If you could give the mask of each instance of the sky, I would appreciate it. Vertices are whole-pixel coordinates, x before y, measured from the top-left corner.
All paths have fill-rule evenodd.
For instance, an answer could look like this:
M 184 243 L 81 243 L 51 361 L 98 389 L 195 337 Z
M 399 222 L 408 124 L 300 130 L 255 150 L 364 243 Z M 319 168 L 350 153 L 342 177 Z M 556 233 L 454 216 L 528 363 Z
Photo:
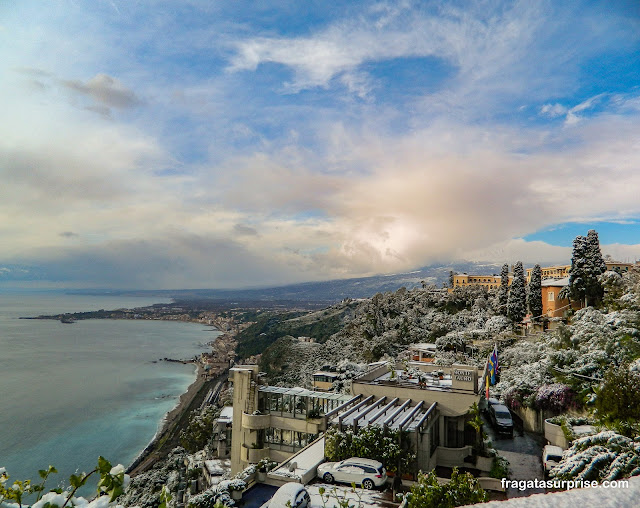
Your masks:
M 597 229 L 604 253 L 629 262 L 640 258 L 640 3 L 633 1 L 319 1 L 162 1 L 0 0 L 0 285 L 161 289 L 251 287 L 402 272 L 428 265 L 462 260 L 534 264 L 569 263 L 573 237 Z

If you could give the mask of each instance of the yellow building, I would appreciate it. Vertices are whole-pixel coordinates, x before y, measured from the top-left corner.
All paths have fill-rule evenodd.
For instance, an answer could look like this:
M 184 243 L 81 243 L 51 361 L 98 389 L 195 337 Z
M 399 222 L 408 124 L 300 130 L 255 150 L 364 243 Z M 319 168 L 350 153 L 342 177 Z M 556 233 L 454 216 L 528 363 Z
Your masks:
M 471 285 L 478 285 L 486 287 L 490 290 L 499 287 L 501 283 L 501 277 L 498 275 L 469 275 L 463 272 L 463 274 L 454 274 L 454 288 L 459 287 L 465 287 Z M 509 286 L 512 281 L 512 275 L 509 275 Z
M 560 265 L 545 267 L 541 267 L 542 280 L 549 279 L 562 279 L 570 276 L 571 264 L 567 265 Z M 634 264 L 610 260 L 605 260 L 607 270 L 614 270 L 622 272 L 628 271 Z M 528 284 L 531 280 L 531 276 L 533 268 L 528 268 L 526 271 L 526 278 Z
M 569 276 L 569 271 L 572 265 L 555 265 L 557 266 L 541 267 L 541 280 L 550 279 L 561 279 Z M 526 271 L 526 279 L 527 283 L 530 283 L 532 274 L 533 268 L 527 268 Z

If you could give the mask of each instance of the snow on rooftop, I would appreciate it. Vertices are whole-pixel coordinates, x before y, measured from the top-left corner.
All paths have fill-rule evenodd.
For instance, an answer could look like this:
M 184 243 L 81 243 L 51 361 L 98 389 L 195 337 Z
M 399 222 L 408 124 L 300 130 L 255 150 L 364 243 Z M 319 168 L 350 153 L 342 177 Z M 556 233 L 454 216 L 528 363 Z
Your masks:
M 286 462 L 274 470 L 269 473 L 280 476 L 291 477 L 291 475 L 302 477 L 308 472 L 316 467 L 325 460 L 324 452 L 325 438 L 322 437 L 293 456 Z M 294 463 L 296 467 L 291 467 Z
M 422 379 L 429 388 L 451 388 L 452 384 L 451 374 L 444 374 L 443 379 L 441 379 L 435 373 L 425 372 L 421 375 Z M 408 384 L 413 385 L 417 388 L 419 385 L 419 379 L 415 376 L 411 378 L 405 375 L 404 370 L 395 370 L 395 379 L 397 379 L 399 383 L 404 385 Z M 383 381 L 391 381 L 391 372 L 386 372 L 372 381 L 376 383 Z
M 552 279 L 546 279 L 542 280 L 541 285 L 541 286 L 546 287 L 561 287 L 568 286 L 569 284 L 569 277 L 564 277 L 566 278 Z
M 220 422 L 227 423 L 231 423 L 233 419 L 233 407 L 231 406 L 224 406 L 218 418 L 219 423 Z

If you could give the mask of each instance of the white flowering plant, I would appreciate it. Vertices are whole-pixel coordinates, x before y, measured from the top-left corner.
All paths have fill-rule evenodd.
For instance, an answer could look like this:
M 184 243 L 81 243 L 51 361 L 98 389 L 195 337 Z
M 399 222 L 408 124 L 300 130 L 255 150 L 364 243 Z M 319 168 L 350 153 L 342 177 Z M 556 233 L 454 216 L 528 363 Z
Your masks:
M 51 474 L 57 473 L 56 467 L 50 466 L 45 470 L 40 470 L 39 475 L 42 481 L 37 484 L 29 480 L 15 480 L 12 484 L 7 485 L 9 478 L 5 468 L 0 468 L 0 505 L 4 505 L 21 508 L 26 505 L 25 501 L 32 495 L 37 495 L 36 500 L 30 508 L 64 508 L 68 506 L 79 508 L 106 508 L 110 506 L 115 506 L 114 502 L 124 491 L 129 483 L 130 479 L 122 465 L 112 466 L 110 462 L 101 456 L 95 469 L 88 473 L 83 473 L 79 475 L 73 474 L 69 477 L 69 484 L 66 489 L 58 488 L 52 489 L 47 493 L 43 494 L 46 482 Z M 100 477 L 98 484 L 98 496 L 92 502 L 82 497 L 75 497 L 76 492 L 88 482 L 89 478 L 97 473 Z

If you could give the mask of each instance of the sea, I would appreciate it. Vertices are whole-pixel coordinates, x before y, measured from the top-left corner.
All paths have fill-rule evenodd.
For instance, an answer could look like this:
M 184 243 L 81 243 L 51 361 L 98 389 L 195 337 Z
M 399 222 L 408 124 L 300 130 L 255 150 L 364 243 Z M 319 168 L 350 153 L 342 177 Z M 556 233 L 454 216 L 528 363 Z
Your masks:
M 149 443 L 161 426 L 166 413 L 176 406 L 180 396 L 196 378 L 195 365 L 158 361 L 163 358 L 188 359 L 211 349 L 205 344 L 221 334 L 213 328 L 193 323 L 147 320 L 84 320 L 69 324 L 53 320 L 31 320 L 18 318 L 67 312 L 140 307 L 162 302 L 157 299 L 140 297 L 71 295 L 60 292 L 0 291 L 0 467 L 5 467 L 11 479 L 38 479 L 38 470 L 53 465 L 59 472 L 46 487 L 52 488 L 73 473 L 93 470 L 100 455 L 114 464 L 129 465 Z

